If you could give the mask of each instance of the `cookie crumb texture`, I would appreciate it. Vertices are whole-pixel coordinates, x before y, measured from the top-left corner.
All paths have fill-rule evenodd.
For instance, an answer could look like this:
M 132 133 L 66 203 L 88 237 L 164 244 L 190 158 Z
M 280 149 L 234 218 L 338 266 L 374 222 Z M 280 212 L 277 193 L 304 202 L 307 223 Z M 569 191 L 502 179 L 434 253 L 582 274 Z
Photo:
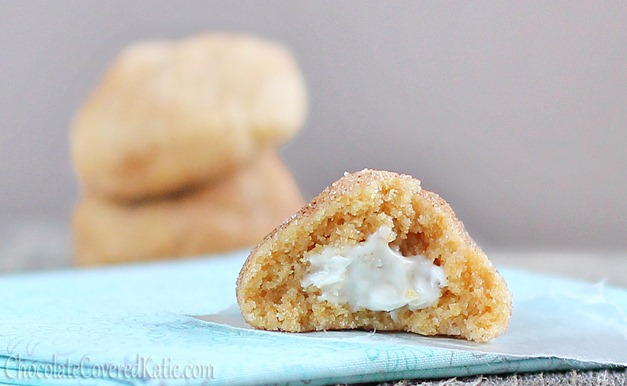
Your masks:
M 296 332 L 320 330 L 352 329 L 406 331 L 427 335 L 447 335 L 479 342 L 488 341 L 503 333 L 507 328 L 511 312 L 511 295 L 503 279 L 485 255 L 470 237 L 447 203 L 436 194 L 422 189 L 418 180 L 406 175 L 366 169 L 360 172 L 346 175 L 325 190 L 308 205 L 272 232 L 251 252 L 240 273 L 237 284 L 237 299 L 244 319 L 255 328 Z M 353 312 L 348 304 L 335 304 L 319 300 L 320 290 L 314 286 L 302 287 L 303 278 L 307 275 L 309 263 L 304 256 L 309 251 L 316 252 L 326 246 L 347 246 L 363 242 L 382 226 L 391 227 L 396 237 L 389 245 L 399 249 L 404 256 L 422 255 L 443 269 L 448 282 L 435 305 L 413 311 L 405 307 L 390 312 L 361 309 Z

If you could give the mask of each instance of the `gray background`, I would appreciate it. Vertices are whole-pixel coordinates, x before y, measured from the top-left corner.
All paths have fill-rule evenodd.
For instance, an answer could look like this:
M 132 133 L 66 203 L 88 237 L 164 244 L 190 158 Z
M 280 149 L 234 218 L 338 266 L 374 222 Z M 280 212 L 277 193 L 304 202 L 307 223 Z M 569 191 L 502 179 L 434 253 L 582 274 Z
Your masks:
M 125 45 L 140 39 L 177 38 L 211 29 L 253 33 L 288 44 L 298 58 L 309 85 L 310 113 L 306 127 L 282 152 L 306 195 L 311 197 L 343 173 L 367 167 L 388 169 L 413 174 L 449 201 L 474 237 L 491 249 L 618 250 L 627 248 L 627 4 L 622 2 L 413 2 L 1 2 L 0 12 L 0 232 L 13 232 L 27 220 L 59 222 L 59 234 L 65 234 L 71 209 L 79 194 L 69 155 L 68 128 L 73 113 L 94 86 L 106 66 Z M 36 236 L 20 236 L 24 245 L 38 242 Z

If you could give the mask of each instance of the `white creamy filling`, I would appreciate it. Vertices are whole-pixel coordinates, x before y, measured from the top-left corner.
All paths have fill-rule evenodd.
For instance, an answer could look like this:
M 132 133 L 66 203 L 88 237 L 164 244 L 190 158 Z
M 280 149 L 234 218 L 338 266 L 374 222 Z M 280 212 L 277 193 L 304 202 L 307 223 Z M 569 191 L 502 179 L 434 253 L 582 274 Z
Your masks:
M 338 247 L 325 246 L 317 253 L 310 252 L 304 255 L 310 263 L 310 268 L 302 283 L 303 289 L 313 285 L 320 290 L 319 300 L 326 300 L 334 304 L 348 304 L 352 310 L 365 309 L 376 311 L 391 311 L 407 306 L 412 310 L 424 308 L 436 304 L 441 294 L 441 288 L 447 284 L 443 269 L 420 255 L 407 257 L 402 256 L 397 249 L 393 249 L 388 245 L 395 238 L 389 226 L 382 226 L 364 242 L 352 246 Z

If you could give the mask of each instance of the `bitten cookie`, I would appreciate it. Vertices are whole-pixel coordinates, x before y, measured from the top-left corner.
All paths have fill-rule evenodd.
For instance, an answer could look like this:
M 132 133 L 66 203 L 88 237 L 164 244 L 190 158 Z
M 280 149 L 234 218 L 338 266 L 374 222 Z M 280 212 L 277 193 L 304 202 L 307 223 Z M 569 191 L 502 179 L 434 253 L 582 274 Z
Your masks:
M 219 183 L 164 199 L 125 204 L 107 201 L 92 195 L 85 196 L 76 208 L 73 227 L 74 233 L 75 257 L 78 264 L 84 266 L 150 260 L 223 251 L 252 245 L 295 211 L 304 205 L 303 199 L 290 173 L 274 151 L 268 151 L 253 162 L 224 177 Z
M 126 201 L 179 192 L 218 178 L 252 159 L 259 149 L 284 143 L 302 126 L 306 112 L 306 92 L 303 78 L 293 57 L 284 47 L 255 37 L 224 34 L 206 34 L 175 42 L 154 42 L 135 44 L 124 50 L 111 66 L 100 83 L 75 116 L 71 132 L 72 153 L 81 184 L 93 194 Z
M 393 330 L 406 331 L 427 335 L 446 335 L 482 342 L 490 340 L 507 330 L 511 311 L 511 295 L 503 279 L 485 255 L 470 237 L 447 203 L 436 194 L 422 189 L 418 180 L 409 176 L 383 171 L 364 170 L 357 173 L 346 175 L 324 191 L 309 204 L 266 237 L 251 253 L 240 272 L 237 284 L 237 298 L 243 318 L 255 328 L 296 332 L 341 329 Z

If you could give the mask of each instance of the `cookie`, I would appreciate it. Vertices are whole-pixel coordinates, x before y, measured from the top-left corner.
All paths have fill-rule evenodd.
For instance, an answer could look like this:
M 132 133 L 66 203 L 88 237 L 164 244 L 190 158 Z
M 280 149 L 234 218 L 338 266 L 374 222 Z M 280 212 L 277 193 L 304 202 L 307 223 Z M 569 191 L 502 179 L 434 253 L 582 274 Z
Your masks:
M 120 200 L 136 200 L 179 192 L 217 179 L 252 159 L 262 149 L 284 143 L 302 126 L 306 112 L 306 93 L 303 77 L 292 55 L 281 45 L 250 36 L 222 34 L 207 34 L 175 42 L 164 41 L 135 44 L 124 50 L 107 71 L 100 83 L 75 116 L 71 131 L 72 156 L 81 184 L 94 194 Z
M 106 200 L 90 194 L 85 195 L 76 208 L 73 220 L 75 255 L 76 263 L 84 266 L 160 259 L 225 251 L 253 245 L 280 222 L 304 205 L 303 199 L 288 170 L 275 152 L 268 151 L 253 161 L 217 182 L 202 188 L 163 199 L 127 204 Z
M 447 203 L 436 194 L 422 189 L 420 181 L 409 176 L 384 171 L 365 170 L 343 177 L 325 190 L 309 204 L 272 232 L 251 252 L 240 273 L 237 284 L 237 300 L 244 319 L 255 328 L 296 332 L 320 330 L 351 329 L 406 331 L 426 335 L 446 335 L 479 342 L 489 341 L 507 329 L 511 312 L 511 296 L 505 282 L 483 252 L 470 237 Z

